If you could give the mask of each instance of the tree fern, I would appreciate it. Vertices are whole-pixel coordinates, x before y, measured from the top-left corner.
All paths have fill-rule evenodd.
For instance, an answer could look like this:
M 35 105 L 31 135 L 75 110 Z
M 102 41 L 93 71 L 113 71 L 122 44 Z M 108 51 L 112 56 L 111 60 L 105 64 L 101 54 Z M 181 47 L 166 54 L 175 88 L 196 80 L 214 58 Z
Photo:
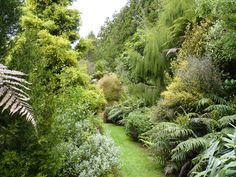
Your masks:
M 177 161 L 185 161 L 187 157 L 190 153 L 199 151 L 203 149 L 207 146 L 207 141 L 206 139 L 202 137 L 197 137 L 199 138 L 191 138 L 178 144 L 171 152 L 172 152 L 172 160 Z
M 235 110 L 232 106 L 223 104 L 214 104 L 216 105 L 211 105 L 204 110 L 207 112 L 209 112 L 216 111 L 220 113 L 220 115 L 223 115 L 232 114 Z
M 155 129 L 160 131 L 157 133 L 161 132 L 158 137 L 163 138 L 168 138 L 166 137 L 175 138 L 185 138 L 190 136 L 194 136 L 194 132 L 190 129 L 184 127 L 175 123 L 167 122 L 162 122 L 158 124 L 157 124 L 155 128 L 157 128 Z
M 214 94 L 211 94 L 209 95 L 210 97 L 215 103 L 220 104 L 227 104 L 227 101 L 223 98 Z
M 0 105 L 2 108 L 3 106 L 2 111 L 9 110 L 11 115 L 17 113 L 22 116 L 26 116 L 26 120 L 30 121 L 33 125 L 34 126 L 36 126 L 36 124 L 33 113 L 31 105 L 27 102 L 30 100 L 29 96 L 25 91 L 29 90 L 29 88 L 24 85 L 29 85 L 29 84 L 25 79 L 21 78 L 21 77 L 25 75 L 24 73 L 17 71 L 12 70 L 8 70 L 6 66 L 0 64 L 0 99 L 1 97 Z
M 205 132 L 208 133 L 212 131 L 217 127 L 219 126 L 219 124 L 216 120 L 209 118 L 194 118 L 190 119 L 188 123 L 188 127 L 189 127 L 193 130 L 199 130 L 204 129 L 204 130 L 200 132 L 195 132 L 201 134 L 202 136 L 203 132 L 203 131 L 207 131 Z
M 236 114 L 228 116 L 226 116 L 222 117 L 219 121 L 219 124 L 223 127 L 225 127 L 231 124 L 232 122 L 232 124 L 235 123 L 236 123 Z
M 204 109 L 209 106 L 213 104 L 213 101 L 211 99 L 207 98 L 203 98 L 199 100 L 197 105 L 197 109 L 200 110 Z

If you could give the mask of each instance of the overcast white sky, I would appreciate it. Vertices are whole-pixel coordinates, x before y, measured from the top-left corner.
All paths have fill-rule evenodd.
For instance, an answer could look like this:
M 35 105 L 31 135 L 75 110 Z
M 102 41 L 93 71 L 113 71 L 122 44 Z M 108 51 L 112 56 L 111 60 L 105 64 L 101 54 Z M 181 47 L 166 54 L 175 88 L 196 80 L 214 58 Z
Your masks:
M 82 24 L 80 31 L 80 35 L 84 37 L 91 31 L 92 31 L 96 34 L 96 36 L 99 31 L 101 26 L 103 25 L 106 18 L 107 17 L 113 17 L 111 16 L 115 13 L 113 12 L 119 12 L 122 7 L 124 7 L 127 2 L 127 0 L 78 0 L 73 4 L 73 8 L 77 9 L 81 12 Z

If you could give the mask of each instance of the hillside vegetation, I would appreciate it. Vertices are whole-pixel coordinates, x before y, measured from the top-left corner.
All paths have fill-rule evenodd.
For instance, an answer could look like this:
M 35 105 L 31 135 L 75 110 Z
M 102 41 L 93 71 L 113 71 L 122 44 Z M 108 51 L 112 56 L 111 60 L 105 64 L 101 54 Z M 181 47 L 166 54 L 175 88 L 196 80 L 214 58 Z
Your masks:
M 166 176 L 191 177 L 226 177 L 236 176 L 236 57 L 236 1 L 224 0 L 129 0 L 120 12 L 114 14 L 112 19 L 108 18 L 96 37 L 92 32 L 85 38 L 79 36 L 81 18 L 79 11 L 71 9 L 72 0 L 12 0 L 8 1 L 0 1 L 1 14 L 0 19 L 0 104 L 1 108 L 0 129 L 0 176 L 7 177 L 111 177 L 126 175 L 127 177 L 162 176 L 162 171 Z M 132 173 L 126 169 L 132 167 L 125 162 L 132 162 L 135 168 L 145 168 L 142 174 Z M 111 131 L 111 138 L 107 136 L 103 127 L 103 122 L 124 126 L 119 128 L 109 124 L 104 126 Z M 147 149 L 144 153 L 140 152 L 135 144 L 131 143 L 131 139 Z M 120 146 L 128 141 L 135 146 L 128 147 Z M 121 156 L 118 146 L 125 151 L 126 156 Z M 124 131 L 130 137 L 121 136 Z M 138 159 L 138 152 L 143 155 Z M 148 157 L 149 150 L 152 161 Z M 130 152 L 136 151 L 135 155 Z

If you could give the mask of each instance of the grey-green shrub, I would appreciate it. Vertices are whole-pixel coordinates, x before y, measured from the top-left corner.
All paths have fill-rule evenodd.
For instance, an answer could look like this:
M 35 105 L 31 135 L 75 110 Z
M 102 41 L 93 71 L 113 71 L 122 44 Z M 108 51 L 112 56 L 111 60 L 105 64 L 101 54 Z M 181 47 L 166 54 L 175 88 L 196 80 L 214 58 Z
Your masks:
M 118 150 L 115 146 L 113 141 L 108 137 L 98 133 L 91 136 L 88 141 L 86 141 L 80 146 L 77 145 L 76 142 L 71 141 L 64 144 L 67 150 L 66 155 L 66 162 L 64 167 L 62 171 L 59 176 L 68 176 L 89 177 L 103 177 L 113 173 L 116 168 L 117 168 L 118 164 Z

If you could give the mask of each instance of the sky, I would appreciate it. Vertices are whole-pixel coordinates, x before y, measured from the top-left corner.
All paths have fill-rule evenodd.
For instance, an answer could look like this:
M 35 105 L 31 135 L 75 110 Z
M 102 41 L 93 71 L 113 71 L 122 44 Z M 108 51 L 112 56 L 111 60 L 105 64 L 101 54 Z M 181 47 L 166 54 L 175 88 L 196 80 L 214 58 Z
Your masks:
M 128 0 L 78 0 L 73 4 L 72 8 L 78 9 L 81 13 L 82 22 L 81 23 L 80 34 L 83 38 L 87 36 L 89 32 L 93 31 L 95 35 L 97 35 L 102 25 L 104 24 L 106 17 L 112 18 L 112 16 L 115 12 L 119 12 L 122 7 L 124 7 Z

